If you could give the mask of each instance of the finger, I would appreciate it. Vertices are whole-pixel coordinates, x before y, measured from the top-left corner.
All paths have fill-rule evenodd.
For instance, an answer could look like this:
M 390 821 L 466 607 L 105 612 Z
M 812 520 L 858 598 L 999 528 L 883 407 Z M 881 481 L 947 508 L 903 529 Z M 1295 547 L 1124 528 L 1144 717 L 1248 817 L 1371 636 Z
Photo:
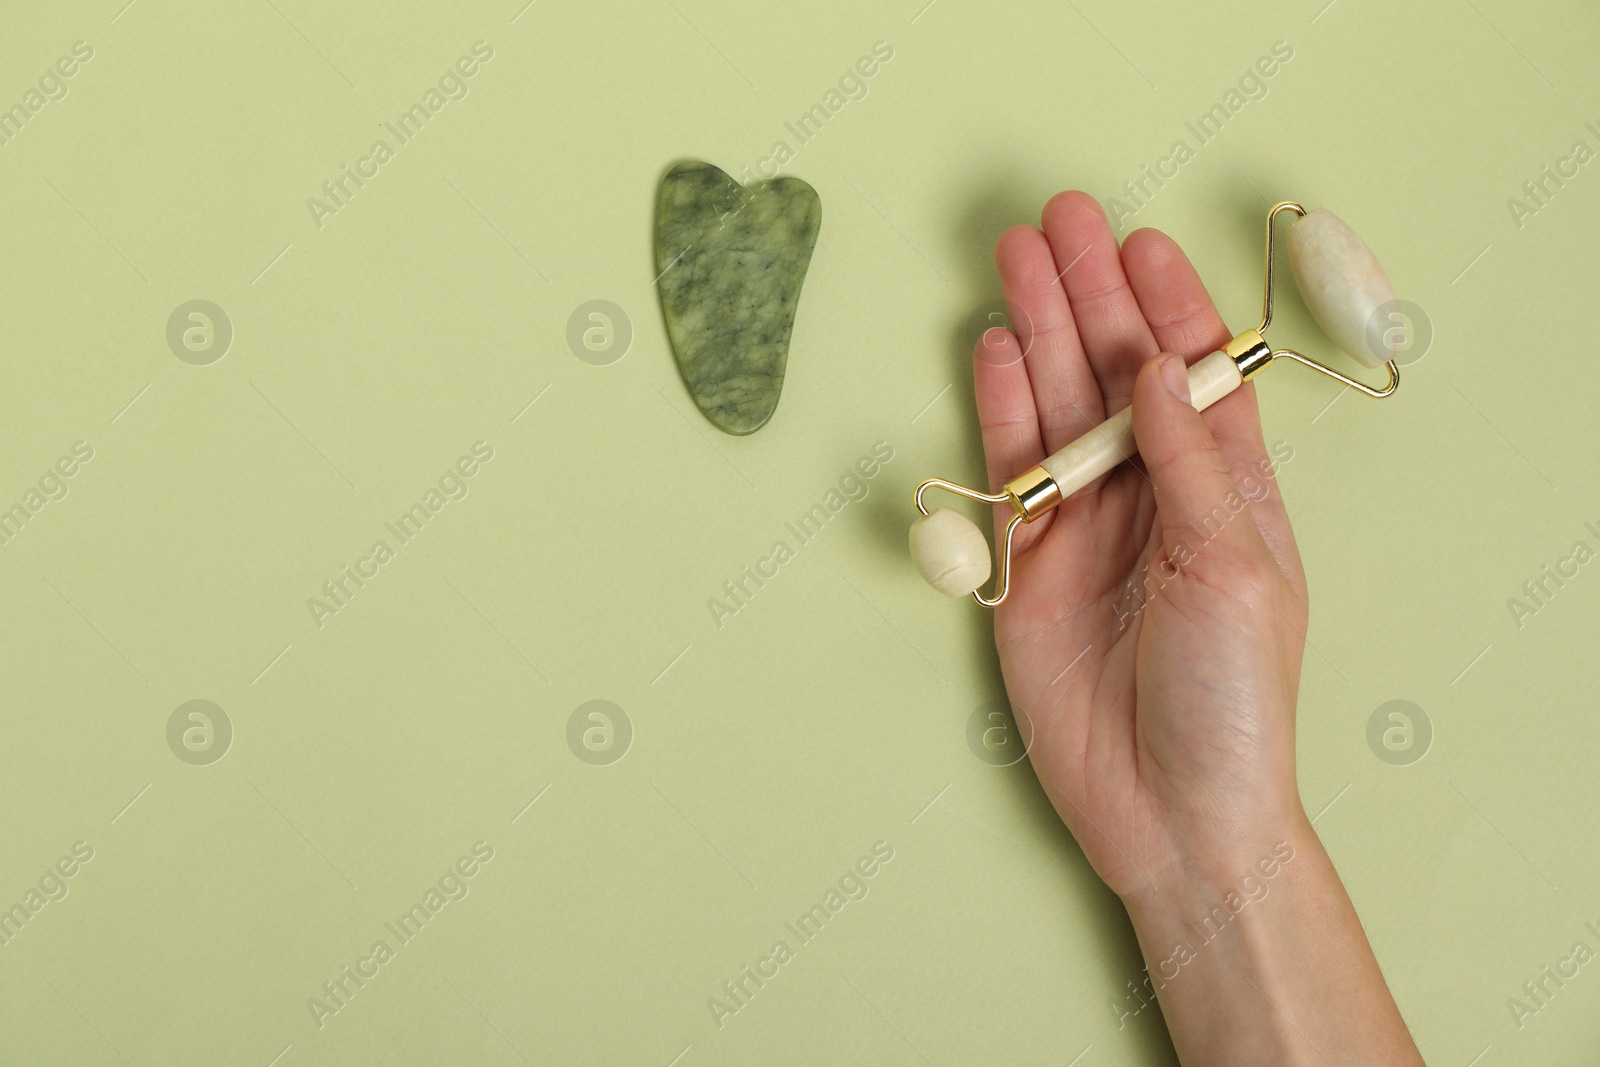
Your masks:
M 1161 351 L 1176 353 L 1190 363 L 1224 345 L 1232 337 L 1191 262 L 1171 238 L 1157 230 L 1141 229 L 1128 236 L 1121 249 L 1125 272 L 1143 314 Z M 1267 455 L 1254 387 L 1248 384 L 1206 410 L 1204 420 L 1225 457 L 1232 477 L 1242 489 L 1263 537 L 1288 575 L 1298 575 L 1300 566 L 1289 519 Z
M 1121 254 L 1132 291 L 1161 351 L 1176 353 L 1190 363 L 1224 345 L 1232 337 L 1189 259 L 1171 238 L 1153 229 L 1140 229 L 1126 239 Z M 1208 410 L 1205 421 L 1230 461 L 1230 469 L 1266 456 L 1253 389 L 1241 389 Z
M 1182 568 L 1201 543 L 1231 546 L 1246 553 L 1265 552 L 1266 547 L 1254 523 L 1230 521 L 1236 513 L 1229 501 L 1240 502 L 1242 495 L 1228 468 L 1226 458 L 1201 416 L 1190 404 L 1186 370 L 1181 357 L 1165 353 L 1149 363 L 1137 379 L 1133 402 L 1133 427 L 1136 441 L 1153 483 L 1163 544 L 1169 556 Z
M 1219 349 L 1231 336 L 1197 273 L 1185 254 L 1171 238 L 1158 230 L 1146 228 L 1131 233 L 1122 245 L 1121 258 L 1132 292 L 1160 350 L 1179 354 L 1191 359 Z
M 974 386 L 990 491 L 997 492 L 1002 484 L 1039 462 L 1044 456 L 1040 427 L 1022 343 L 1011 330 L 998 326 L 985 331 L 976 344 L 974 355 Z M 1009 506 L 995 506 L 995 517 L 997 537 L 1012 513 Z M 1022 551 L 1039 535 L 1030 529 L 1019 531 L 1016 551 Z
M 1001 484 L 1039 462 L 1044 454 L 1034 399 L 1021 343 L 1012 331 L 998 326 L 985 331 L 976 344 L 974 355 L 974 380 L 976 401 L 990 489 L 996 492 Z
M 1095 374 L 1107 414 L 1112 414 L 1129 404 L 1137 374 L 1146 361 L 1160 351 L 1125 276 L 1117 241 L 1098 202 L 1084 192 L 1072 191 L 1057 195 L 1045 206 L 1042 222 L 1086 357 Z
M 1068 299 L 1055 278 L 1057 273 L 1049 244 L 1039 229 L 1019 225 L 1005 232 L 996 245 L 996 260 L 1011 319 L 1024 351 L 1044 448 L 1052 453 L 1104 418 L 1101 399 L 1094 375 L 1085 358 Z

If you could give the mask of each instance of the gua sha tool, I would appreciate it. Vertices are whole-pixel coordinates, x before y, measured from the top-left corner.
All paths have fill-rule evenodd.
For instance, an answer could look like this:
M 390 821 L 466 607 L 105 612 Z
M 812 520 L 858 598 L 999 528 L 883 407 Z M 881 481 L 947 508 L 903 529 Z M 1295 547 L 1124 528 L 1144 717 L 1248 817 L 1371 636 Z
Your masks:
M 713 425 L 734 436 L 754 433 L 772 417 L 782 391 L 790 340 L 801 289 L 820 227 L 821 203 L 813 188 L 798 178 L 782 177 L 744 187 L 711 163 L 687 160 L 672 167 L 662 179 L 658 195 L 655 250 L 657 281 L 666 325 L 679 370 L 698 408 Z
M 1188 368 L 1192 405 L 1202 411 L 1280 359 L 1287 359 L 1327 375 L 1369 397 L 1384 398 L 1397 391 L 1399 370 L 1369 339 L 1368 327 L 1377 311 L 1396 296 L 1379 262 L 1358 235 L 1325 208 L 1308 212 L 1298 203 L 1286 201 L 1274 205 L 1267 214 L 1263 309 L 1260 323 Z M 921 515 L 910 530 L 910 550 L 921 575 L 939 591 L 953 597 L 971 594 L 980 604 L 992 608 L 1007 598 L 1013 537 L 1020 524 L 1038 519 L 1071 495 L 1137 453 L 1130 406 L 1005 484 L 1000 493 L 986 493 L 939 478 L 930 478 L 916 487 L 915 504 Z M 1329 337 L 1356 361 L 1370 368 L 1385 367 L 1389 379 L 1382 388 L 1374 388 L 1288 348 L 1273 349 L 1263 336 L 1272 319 L 1274 243 L 1278 215 L 1296 215 L 1286 234 L 1290 266 L 1306 306 Z M 998 545 L 998 574 L 992 598 L 978 591 L 991 574 L 991 558 L 986 538 L 970 519 L 946 507 L 929 512 L 923 497 L 933 487 L 985 503 L 1010 505 L 1013 511 Z

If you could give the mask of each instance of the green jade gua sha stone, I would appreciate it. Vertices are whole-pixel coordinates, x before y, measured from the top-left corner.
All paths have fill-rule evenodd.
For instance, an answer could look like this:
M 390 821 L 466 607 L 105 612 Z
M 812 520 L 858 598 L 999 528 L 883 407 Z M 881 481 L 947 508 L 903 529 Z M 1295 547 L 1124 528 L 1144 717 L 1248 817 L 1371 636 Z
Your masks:
M 802 286 L 820 227 L 820 199 L 806 182 L 787 176 L 744 187 L 711 163 L 688 161 L 674 165 L 661 180 L 657 209 L 655 255 L 664 318 L 679 370 L 697 406 L 711 423 L 730 435 L 751 435 L 771 418 L 782 391 L 790 338 Z

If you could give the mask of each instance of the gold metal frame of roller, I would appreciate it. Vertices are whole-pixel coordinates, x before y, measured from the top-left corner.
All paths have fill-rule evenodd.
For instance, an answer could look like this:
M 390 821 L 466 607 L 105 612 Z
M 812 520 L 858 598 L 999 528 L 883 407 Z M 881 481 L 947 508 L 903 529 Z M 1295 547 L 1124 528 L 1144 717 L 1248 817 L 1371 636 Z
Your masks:
M 1222 349 L 1235 361 L 1244 380 L 1250 380 L 1277 359 L 1286 358 L 1320 372 L 1365 395 L 1376 398 L 1391 396 L 1399 386 L 1399 371 L 1393 359 L 1385 362 L 1389 382 L 1376 389 L 1289 348 L 1272 349 L 1263 336 L 1272 318 L 1274 288 L 1275 224 L 1279 213 L 1290 212 L 1302 217 L 1308 214 L 1302 205 L 1289 200 L 1275 204 L 1267 214 L 1264 278 L 1263 310 L 1259 325 L 1232 338 Z M 1005 527 L 997 552 L 996 594 L 988 599 L 977 589 L 971 594 L 979 604 L 993 608 L 1004 601 L 1009 591 L 1010 559 L 1016 527 L 1046 514 L 1063 501 L 1059 488 L 1042 466 L 1034 466 L 1006 483 L 1000 493 L 986 493 L 940 478 L 930 478 L 919 484 L 915 492 L 916 508 L 924 517 L 930 514 L 922 499 L 929 488 L 939 488 L 983 503 L 1011 505 L 1014 514 Z

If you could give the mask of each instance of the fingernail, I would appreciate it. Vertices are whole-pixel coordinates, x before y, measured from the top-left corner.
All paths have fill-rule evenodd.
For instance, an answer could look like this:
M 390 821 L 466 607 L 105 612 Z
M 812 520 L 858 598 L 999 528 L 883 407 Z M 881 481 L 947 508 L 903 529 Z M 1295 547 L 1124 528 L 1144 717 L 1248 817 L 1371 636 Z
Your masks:
M 1186 368 L 1182 359 L 1176 356 L 1166 356 L 1160 369 L 1161 378 L 1167 389 L 1173 396 L 1186 404 L 1190 402 L 1190 392 Z

